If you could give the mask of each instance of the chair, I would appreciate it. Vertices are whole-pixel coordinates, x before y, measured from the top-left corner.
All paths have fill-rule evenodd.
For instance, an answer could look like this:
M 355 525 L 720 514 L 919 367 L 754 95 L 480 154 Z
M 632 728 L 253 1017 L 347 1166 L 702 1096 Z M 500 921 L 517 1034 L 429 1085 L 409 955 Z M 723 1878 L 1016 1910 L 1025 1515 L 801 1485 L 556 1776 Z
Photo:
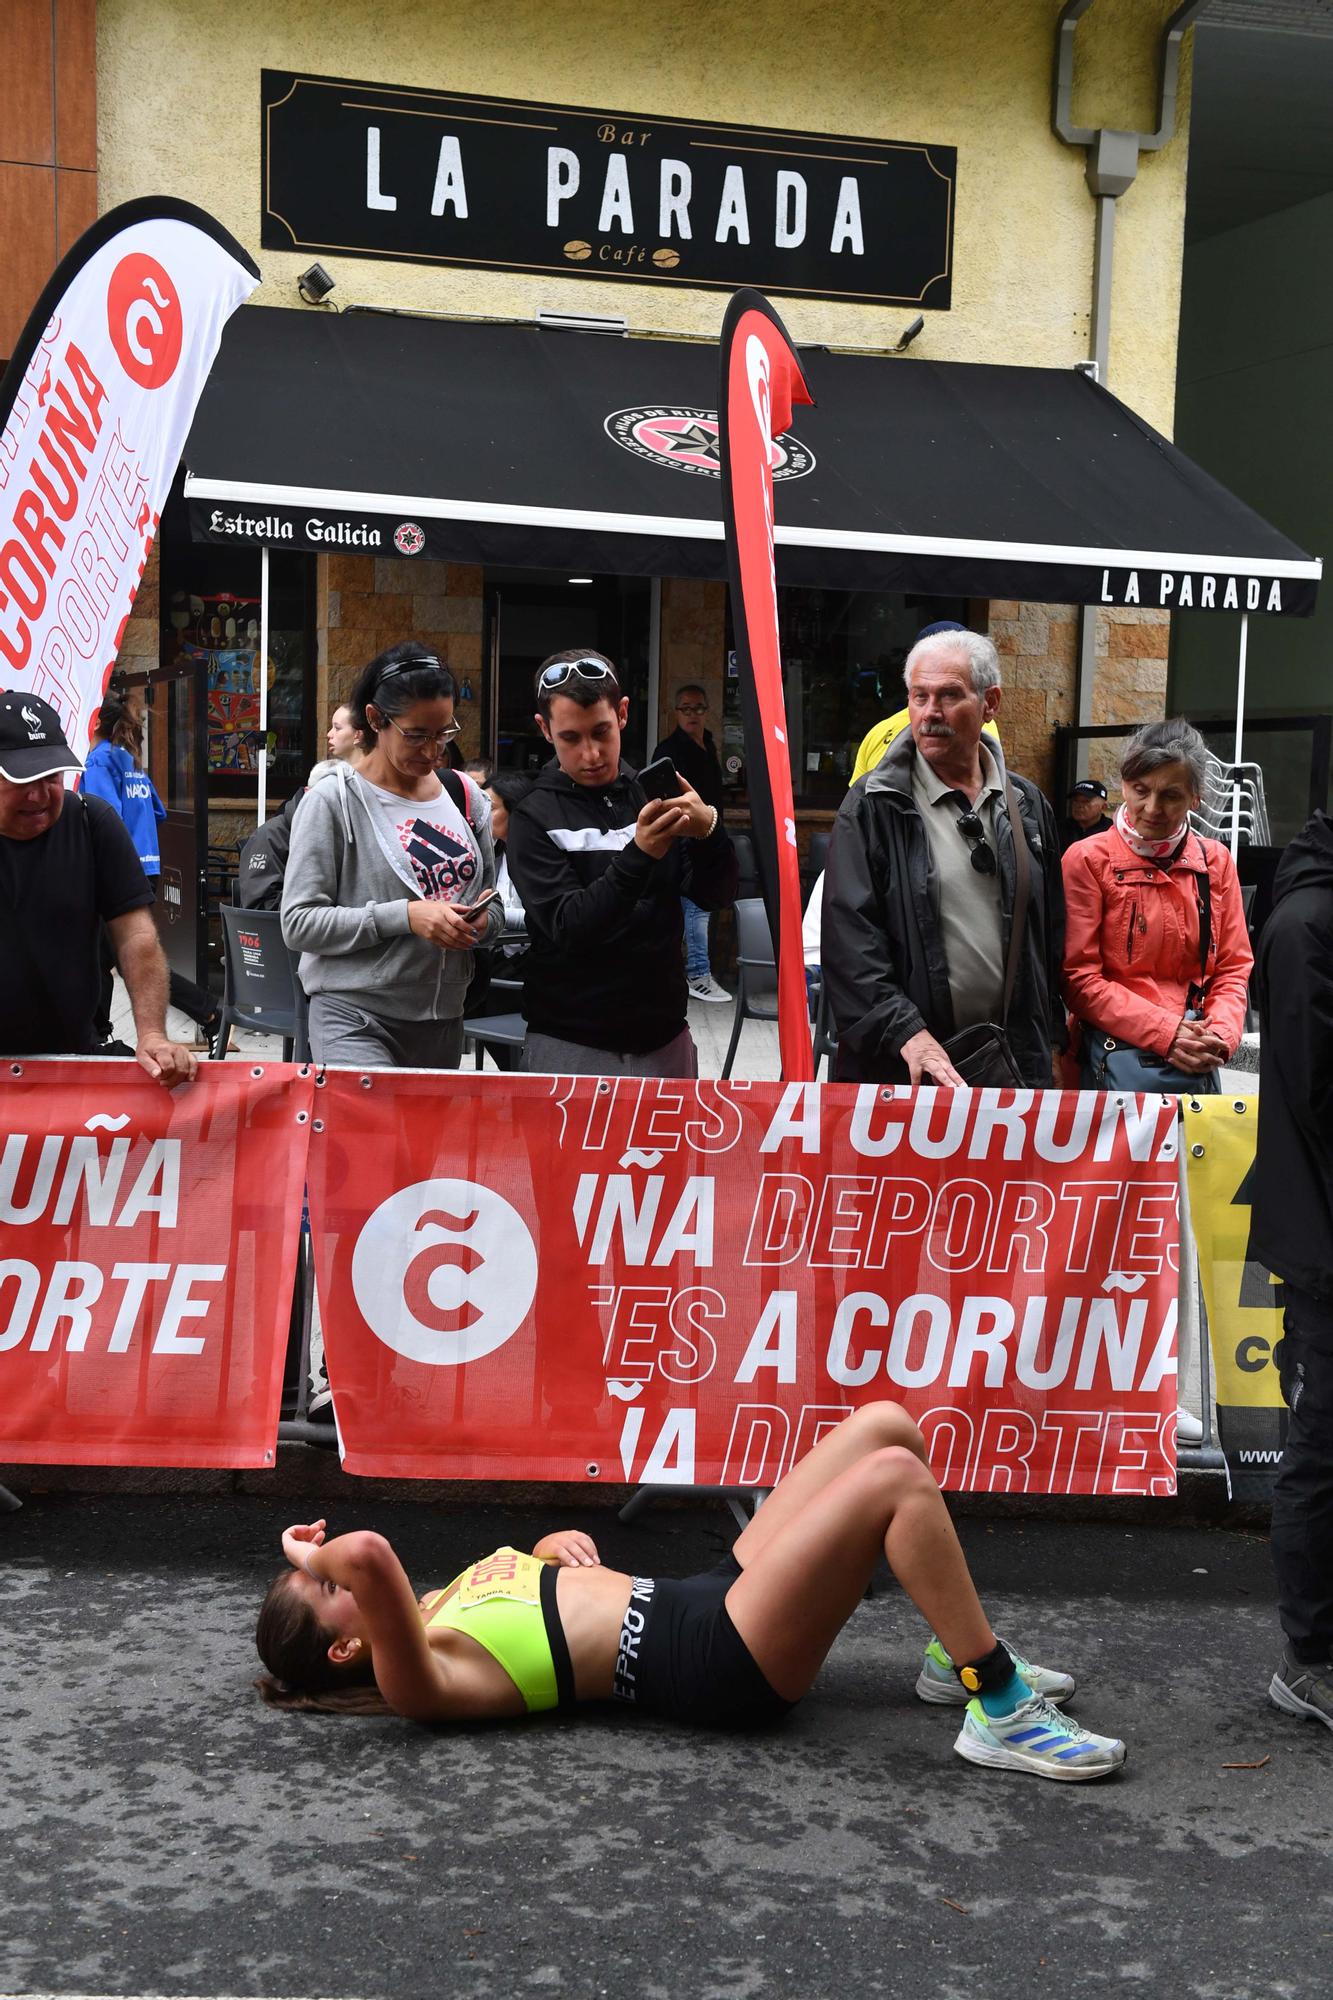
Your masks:
M 243 910 L 226 904 L 219 906 L 224 938 L 224 988 L 219 1029 L 211 1054 L 216 1060 L 225 1058 L 233 1025 L 283 1037 L 283 1061 L 310 1061 L 306 998 L 297 975 L 296 960 L 282 938 L 280 911 Z
M 777 969 L 764 903 L 757 897 L 739 898 L 734 907 L 737 936 L 738 983 L 732 1032 L 721 1075 L 725 1079 L 730 1077 L 743 1023 L 748 1018 L 773 1022 L 777 1020 Z
M 489 1048 L 498 1070 L 515 1070 L 518 1066 L 517 1057 L 503 1061 L 501 1052 L 508 1050 L 521 1051 L 526 1035 L 527 1024 L 521 1010 L 505 1014 L 465 1017 L 463 1054 L 474 1052 L 476 1070 L 483 1069 L 485 1049 Z M 488 994 L 508 993 L 517 996 L 522 995 L 522 979 L 493 976 L 489 985 Z
M 813 1076 L 818 1080 L 821 1062 L 827 1058 L 829 1079 L 833 1078 L 835 1073 L 838 1038 L 833 1022 L 826 981 L 821 976 L 816 1000 L 813 1033 Z
M 755 852 L 752 835 L 744 832 L 733 832 L 729 831 L 729 836 L 737 857 L 738 871 L 737 900 L 759 897 L 760 886 Z

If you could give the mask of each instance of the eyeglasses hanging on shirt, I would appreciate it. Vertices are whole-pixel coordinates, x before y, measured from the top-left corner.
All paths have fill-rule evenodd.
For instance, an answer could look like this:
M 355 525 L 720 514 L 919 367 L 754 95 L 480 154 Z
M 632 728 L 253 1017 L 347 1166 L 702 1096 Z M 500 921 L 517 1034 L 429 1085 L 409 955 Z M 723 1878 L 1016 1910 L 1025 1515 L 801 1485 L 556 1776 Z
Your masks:
M 994 851 L 986 840 L 985 829 L 982 819 L 966 800 L 965 795 L 955 793 L 954 797 L 963 799 L 965 809 L 959 811 L 957 822 L 960 833 L 970 847 L 970 862 L 974 870 L 983 875 L 994 875 L 997 871 L 997 859 Z

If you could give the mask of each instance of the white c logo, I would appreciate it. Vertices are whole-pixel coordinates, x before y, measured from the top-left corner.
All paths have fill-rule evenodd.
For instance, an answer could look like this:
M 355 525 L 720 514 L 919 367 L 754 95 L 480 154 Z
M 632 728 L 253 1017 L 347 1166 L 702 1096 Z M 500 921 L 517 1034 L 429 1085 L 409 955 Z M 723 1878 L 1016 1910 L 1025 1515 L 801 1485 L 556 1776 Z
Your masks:
M 461 1180 L 431 1179 L 400 1189 L 377 1207 L 361 1229 L 352 1257 L 352 1284 L 357 1307 L 377 1339 L 404 1357 L 428 1366 L 459 1366 L 492 1352 L 506 1342 L 526 1319 L 536 1291 L 537 1255 L 530 1231 L 516 1209 L 489 1188 Z

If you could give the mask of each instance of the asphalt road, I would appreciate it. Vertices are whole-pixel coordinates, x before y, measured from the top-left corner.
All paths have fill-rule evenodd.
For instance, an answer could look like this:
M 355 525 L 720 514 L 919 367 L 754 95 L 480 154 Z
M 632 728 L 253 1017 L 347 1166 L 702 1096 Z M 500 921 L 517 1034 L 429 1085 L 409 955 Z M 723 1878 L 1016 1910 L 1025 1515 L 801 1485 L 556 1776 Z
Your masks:
M 1266 1542 L 1259 1534 L 1194 1528 L 967 1520 L 962 1533 L 995 1623 L 1027 1652 L 1079 1675 L 1078 1715 L 1130 1743 L 1124 1776 L 1093 1786 L 1063 1786 L 974 1768 L 952 1754 L 955 1712 L 924 1707 L 911 1693 L 923 1632 L 911 1605 L 888 1589 L 861 1606 L 808 1701 L 771 1736 L 735 1739 L 599 1713 L 510 1727 L 431 1732 L 396 1720 L 286 1716 L 265 1710 L 251 1692 L 253 1618 L 290 1501 L 51 1495 L 0 1521 L 0 1676 L 6 1708 L 0 1795 L 0 1987 L 4 1994 L 371 1996 L 778 1996 L 1080 1996 L 1129 1991 L 1199 2000 L 1325 2000 L 1333 1983 L 1333 1736 L 1275 1713 L 1265 1698 L 1276 1649 Z M 586 1525 L 618 1566 L 683 1574 L 715 1559 L 728 1534 L 722 1511 L 660 1512 L 627 1529 L 603 1513 L 550 1518 L 394 1502 L 333 1523 L 389 1532 L 420 1585 L 446 1580 L 470 1554 L 559 1525 Z

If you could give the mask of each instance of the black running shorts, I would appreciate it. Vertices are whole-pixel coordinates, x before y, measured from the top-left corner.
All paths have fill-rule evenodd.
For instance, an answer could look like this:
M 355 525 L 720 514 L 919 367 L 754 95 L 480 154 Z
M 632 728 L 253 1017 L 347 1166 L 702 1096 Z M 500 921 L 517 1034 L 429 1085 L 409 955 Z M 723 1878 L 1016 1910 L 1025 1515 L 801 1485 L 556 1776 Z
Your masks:
M 635 1578 L 622 1626 L 613 1695 L 642 1712 L 692 1724 L 737 1729 L 771 1726 L 794 1705 L 773 1691 L 736 1630 L 724 1603 L 727 1591 L 742 1571 L 730 1554 L 712 1570 L 683 1580 Z

